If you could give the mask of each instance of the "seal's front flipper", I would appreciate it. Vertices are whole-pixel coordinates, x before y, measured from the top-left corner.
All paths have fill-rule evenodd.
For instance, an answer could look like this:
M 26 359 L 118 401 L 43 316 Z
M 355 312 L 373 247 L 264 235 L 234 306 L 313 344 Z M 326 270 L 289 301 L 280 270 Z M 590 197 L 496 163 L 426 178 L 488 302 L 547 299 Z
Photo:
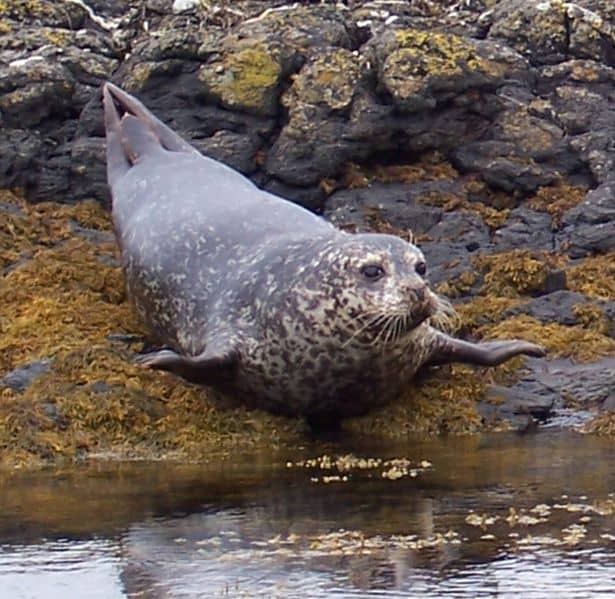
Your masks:
M 430 365 L 443 364 L 453 362 L 461 362 L 478 365 L 489 366 L 496 366 L 518 355 L 527 355 L 537 357 L 543 357 L 546 353 L 545 349 L 538 345 L 521 340 L 510 340 L 473 343 L 453 338 L 443 334 L 438 334 L 438 346 L 426 364 Z
M 136 361 L 141 365 L 149 368 L 162 370 L 174 373 L 192 383 L 209 384 L 219 380 L 230 373 L 228 371 L 236 365 L 238 360 L 238 353 L 235 349 L 218 353 L 206 350 L 202 354 L 195 356 L 187 356 L 181 355 L 170 349 L 163 349 L 146 354 L 140 355 Z

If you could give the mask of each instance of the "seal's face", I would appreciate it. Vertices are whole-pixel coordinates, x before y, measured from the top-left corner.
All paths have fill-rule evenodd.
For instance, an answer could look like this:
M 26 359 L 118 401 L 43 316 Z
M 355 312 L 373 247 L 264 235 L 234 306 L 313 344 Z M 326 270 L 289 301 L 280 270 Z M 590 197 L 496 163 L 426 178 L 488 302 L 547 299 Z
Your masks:
M 336 250 L 328 254 L 320 274 L 330 283 L 330 294 L 335 298 L 336 312 L 348 341 L 371 344 L 392 344 L 404 337 L 437 312 L 439 305 L 438 297 L 430 290 L 425 280 L 427 269 L 423 254 L 417 247 L 396 237 L 376 234 L 348 235 L 342 244 L 337 239 Z

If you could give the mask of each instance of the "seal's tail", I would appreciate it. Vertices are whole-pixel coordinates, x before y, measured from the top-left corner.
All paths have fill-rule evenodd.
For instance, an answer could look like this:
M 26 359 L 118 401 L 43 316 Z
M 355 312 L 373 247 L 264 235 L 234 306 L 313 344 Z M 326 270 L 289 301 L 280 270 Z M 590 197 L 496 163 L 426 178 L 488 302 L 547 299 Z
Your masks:
M 107 145 L 107 176 L 109 185 L 113 187 L 115 182 L 125 174 L 140 158 L 162 150 L 193 153 L 197 151 L 188 143 L 156 117 L 138 100 L 111 83 L 107 82 L 103 87 L 104 115 Z M 118 112 L 118 106 L 122 112 Z

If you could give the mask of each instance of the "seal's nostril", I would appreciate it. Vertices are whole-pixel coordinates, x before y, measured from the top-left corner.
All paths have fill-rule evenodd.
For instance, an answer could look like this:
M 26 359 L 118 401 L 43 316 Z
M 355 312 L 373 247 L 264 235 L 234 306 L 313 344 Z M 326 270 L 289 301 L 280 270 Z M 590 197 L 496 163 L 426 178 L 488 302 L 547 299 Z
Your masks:
M 423 286 L 422 288 L 416 289 L 415 288 L 414 293 L 418 301 L 424 301 L 425 297 L 425 289 Z

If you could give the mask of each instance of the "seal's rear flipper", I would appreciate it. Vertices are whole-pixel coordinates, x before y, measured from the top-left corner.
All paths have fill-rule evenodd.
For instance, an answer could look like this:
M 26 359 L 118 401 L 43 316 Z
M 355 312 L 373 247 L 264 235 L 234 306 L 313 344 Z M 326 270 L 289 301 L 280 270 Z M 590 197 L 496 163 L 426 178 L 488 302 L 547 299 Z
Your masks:
M 113 187 L 115 181 L 128 171 L 131 165 L 136 163 L 143 156 L 161 149 L 174 152 L 198 153 L 192 146 L 156 117 L 139 101 L 116 86 L 108 82 L 103 85 L 103 95 L 106 137 L 107 141 L 107 172 L 109 184 Z
M 438 346 L 428 361 L 427 365 L 443 364 L 453 362 L 461 362 L 486 366 L 496 366 L 518 355 L 527 355 L 537 357 L 544 357 L 546 353 L 545 349 L 538 345 L 521 340 L 510 340 L 473 343 L 453 338 L 439 332 L 438 337 Z
M 207 350 L 198 356 L 183 356 L 170 349 L 165 349 L 138 356 L 137 361 L 140 365 L 150 368 L 171 372 L 193 383 L 206 384 L 212 383 L 224 376 L 225 372 L 237 364 L 238 358 L 237 352 L 233 350 L 223 353 L 215 354 Z

